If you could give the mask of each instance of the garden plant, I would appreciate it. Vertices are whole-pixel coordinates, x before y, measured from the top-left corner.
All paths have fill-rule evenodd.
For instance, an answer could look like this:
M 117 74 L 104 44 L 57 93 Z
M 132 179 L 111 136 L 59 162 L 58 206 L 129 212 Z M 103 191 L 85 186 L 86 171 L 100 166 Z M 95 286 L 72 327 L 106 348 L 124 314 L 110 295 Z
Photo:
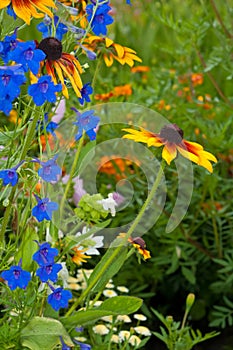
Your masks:
M 44 350 L 64 349 L 98 350 L 165 349 L 172 350 L 233 349 L 233 229 L 232 201 L 233 153 L 233 84 L 233 48 L 232 5 L 230 1 L 210 0 L 185 0 L 181 7 L 179 0 L 23 0 L 0 0 L 0 7 L 0 212 L 0 298 L 1 306 L 0 329 L 0 349 Z

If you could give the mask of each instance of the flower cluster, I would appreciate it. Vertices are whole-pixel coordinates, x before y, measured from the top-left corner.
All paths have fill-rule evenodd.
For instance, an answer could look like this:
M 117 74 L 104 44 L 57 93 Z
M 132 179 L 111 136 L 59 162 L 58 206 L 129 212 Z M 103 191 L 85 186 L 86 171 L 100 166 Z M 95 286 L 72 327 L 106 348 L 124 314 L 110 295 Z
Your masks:
M 52 248 L 49 243 L 45 243 L 39 244 L 39 249 L 33 256 L 33 260 L 36 261 L 39 266 L 35 274 L 40 278 L 41 282 L 45 283 L 45 281 L 53 292 L 49 295 L 47 299 L 48 303 L 52 306 L 55 311 L 57 311 L 61 308 L 66 308 L 68 305 L 68 300 L 72 298 L 72 294 L 70 291 L 66 290 L 61 287 L 55 288 L 48 283 L 48 281 L 57 282 L 58 278 L 58 272 L 62 269 L 62 265 L 54 262 L 54 258 L 58 255 L 58 251 L 56 248 Z

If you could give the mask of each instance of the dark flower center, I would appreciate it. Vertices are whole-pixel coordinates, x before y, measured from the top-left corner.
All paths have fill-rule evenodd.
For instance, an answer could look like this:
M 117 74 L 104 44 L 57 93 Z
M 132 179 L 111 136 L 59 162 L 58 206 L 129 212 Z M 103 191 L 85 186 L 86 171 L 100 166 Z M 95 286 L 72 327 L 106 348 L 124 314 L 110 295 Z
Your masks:
M 51 274 L 52 270 L 52 265 L 47 265 L 49 266 L 46 266 L 46 269 L 45 267 L 47 274 Z
M 170 143 L 173 143 L 178 144 L 182 142 L 183 136 L 183 130 L 179 128 L 176 124 L 168 124 L 170 125 L 166 125 L 162 128 L 160 134 L 159 132 L 159 136 Z
M 62 296 L 60 291 L 54 293 L 54 297 L 56 300 L 60 300 Z
M 46 257 L 48 254 L 48 249 L 46 248 L 44 248 L 40 250 L 40 255 L 41 253 L 42 257 Z
M 15 279 L 19 279 L 20 275 L 20 270 L 14 270 L 13 272 Z
M 34 53 L 32 49 L 31 48 L 29 49 L 24 52 L 24 56 L 26 60 L 32 60 L 34 55 Z
M 44 82 L 40 84 L 39 83 L 39 88 L 41 92 L 42 93 L 46 93 L 48 89 L 48 84 L 46 81 Z
M 134 244 L 138 244 L 143 250 L 146 246 L 145 241 L 140 237 L 136 237 L 132 239 L 133 243 Z
M 49 60 L 57 60 L 61 58 L 62 54 L 62 42 L 57 39 L 53 37 L 49 37 L 44 39 L 39 43 L 38 48 L 43 51 L 46 55 L 46 58 Z
M 15 172 L 10 170 L 10 172 L 9 170 L 7 176 L 8 174 L 8 178 L 13 179 L 15 175 Z

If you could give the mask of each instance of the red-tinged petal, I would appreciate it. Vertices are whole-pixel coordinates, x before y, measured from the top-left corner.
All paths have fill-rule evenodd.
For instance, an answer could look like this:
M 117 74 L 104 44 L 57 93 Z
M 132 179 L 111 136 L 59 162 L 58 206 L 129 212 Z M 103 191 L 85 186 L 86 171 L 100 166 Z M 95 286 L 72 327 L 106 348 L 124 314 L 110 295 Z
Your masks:
M 177 151 L 176 146 L 175 144 L 167 143 L 164 147 L 162 153 L 162 158 L 166 161 L 169 166 L 171 162 L 171 161 L 175 159 L 177 155 Z
M 68 89 L 67 88 L 65 84 L 63 75 L 62 70 L 60 67 L 58 62 L 54 62 L 54 67 L 56 70 L 56 72 L 61 82 L 62 86 L 62 92 L 64 96 L 68 99 L 69 99 Z
M 184 157 L 197 164 L 198 164 L 199 160 L 199 159 L 198 155 L 195 154 L 190 151 L 189 150 L 179 146 L 177 146 L 177 148 L 180 154 Z

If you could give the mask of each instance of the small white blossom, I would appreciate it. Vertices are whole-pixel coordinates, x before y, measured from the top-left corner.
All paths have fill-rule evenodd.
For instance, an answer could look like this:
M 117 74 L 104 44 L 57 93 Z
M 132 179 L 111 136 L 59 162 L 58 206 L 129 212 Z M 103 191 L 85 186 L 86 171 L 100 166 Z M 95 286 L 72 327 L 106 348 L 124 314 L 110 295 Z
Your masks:
M 125 315 L 118 315 L 116 320 L 120 322 L 129 323 L 131 322 L 131 320 L 129 316 Z
M 144 326 L 137 326 L 139 327 L 134 327 L 134 329 L 136 332 L 136 333 L 146 336 L 150 336 L 151 334 L 150 330 L 146 327 Z
M 141 343 L 141 339 L 137 336 L 136 335 L 132 335 L 129 340 L 129 343 L 133 346 L 137 346 Z
M 103 292 L 103 295 L 109 298 L 117 296 L 117 293 L 113 290 L 109 289 L 105 289 Z
M 61 262 L 60 264 L 62 265 L 62 269 L 59 271 L 58 275 L 62 280 L 64 289 L 65 288 L 69 287 L 68 286 L 69 273 L 67 268 L 66 266 L 66 262 Z
M 128 293 L 129 291 L 130 290 L 126 287 L 124 286 L 117 286 L 117 290 L 118 290 L 123 293 Z
M 113 334 L 110 340 L 110 342 L 117 343 L 117 344 L 121 342 L 120 337 L 118 335 L 114 334 Z
M 134 314 L 133 317 L 138 320 L 141 321 L 146 321 L 147 319 L 148 318 L 144 315 L 142 314 Z
M 119 337 L 121 341 L 124 341 L 129 339 L 131 334 L 130 333 L 129 331 L 123 330 L 119 332 Z
M 97 325 L 92 328 L 94 332 L 94 333 L 102 335 L 105 335 L 109 333 L 109 329 L 104 325 Z
M 116 211 L 115 207 L 117 206 L 117 202 L 114 200 L 113 195 L 114 194 L 110 193 L 108 194 L 108 198 L 104 199 L 98 201 L 98 203 L 102 204 L 104 210 L 108 211 L 109 209 L 111 214 L 114 217 L 116 215 Z
M 104 236 L 94 236 L 93 234 L 83 240 L 83 247 L 81 243 L 80 245 L 80 249 L 86 248 L 86 245 L 84 248 L 85 242 L 92 242 L 91 245 L 91 247 L 86 250 L 85 253 L 87 255 L 100 255 L 100 253 L 97 248 L 99 248 L 103 247 L 104 243 L 103 242 Z M 82 231 L 75 234 L 75 238 L 80 237 L 88 232 L 89 230 L 85 225 Z

